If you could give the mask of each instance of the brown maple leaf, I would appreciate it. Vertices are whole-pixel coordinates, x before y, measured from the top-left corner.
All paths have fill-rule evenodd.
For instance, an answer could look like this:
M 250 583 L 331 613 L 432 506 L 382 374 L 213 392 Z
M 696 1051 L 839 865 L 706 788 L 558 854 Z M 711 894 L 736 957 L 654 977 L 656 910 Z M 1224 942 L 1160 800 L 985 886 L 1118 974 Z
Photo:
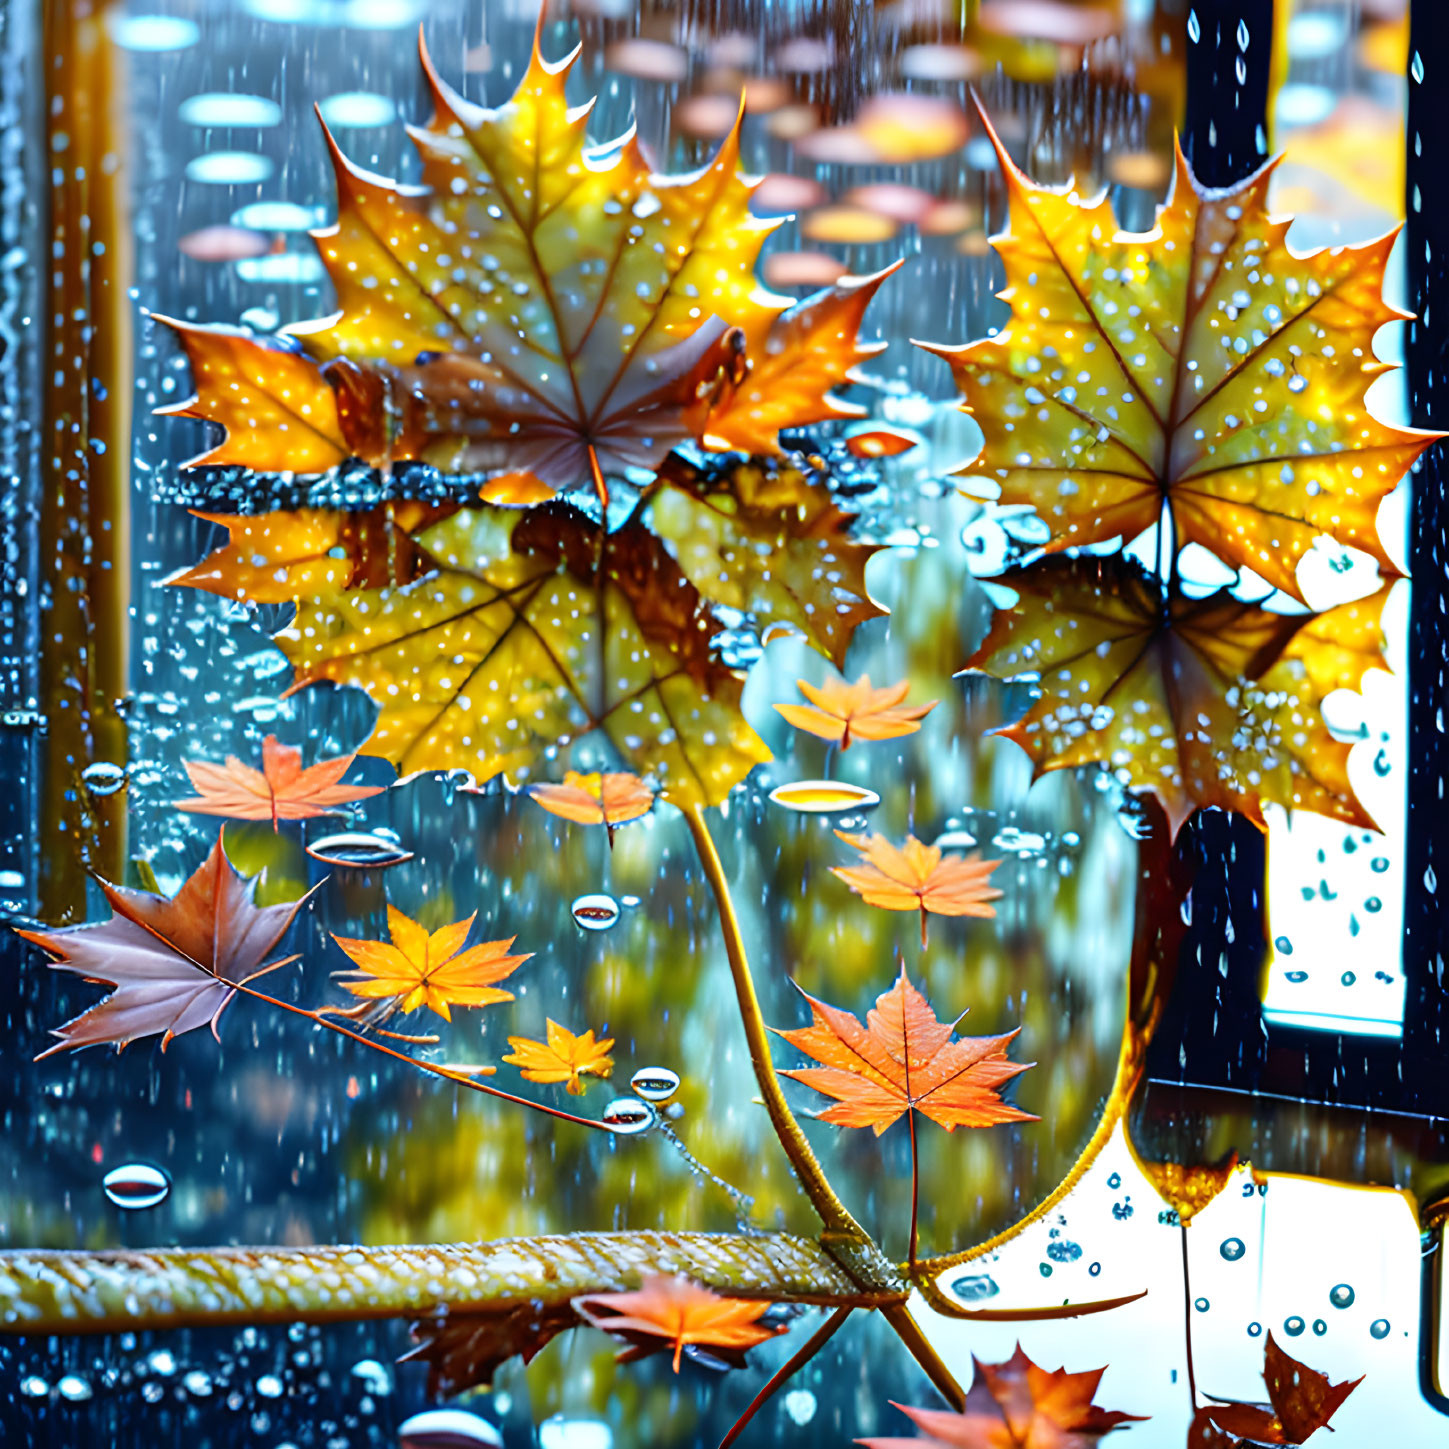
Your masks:
M 389 903 L 387 913 L 391 944 L 333 935 L 332 939 L 357 964 L 357 971 L 334 973 L 350 993 L 379 1005 L 380 1010 L 368 1013 L 369 1019 L 378 1019 L 398 1009 L 408 1014 L 423 1005 L 450 1022 L 450 1006 L 481 1006 L 514 999 L 512 993 L 495 987 L 533 954 L 508 955 L 515 938 L 482 943 L 466 950 L 462 949 L 477 914 L 430 932 Z
M 428 1367 L 427 1392 L 431 1398 L 453 1397 L 475 1387 L 492 1385 L 497 1369 L 516 1355 L 527 1365 L 559 1333 L 579 1325 L 579 1318 L 572 1305 L 533 1301 L 495 1312 L 441 1311 L 430 1318 L 415 1320 L 409 1325 L 410 1335 L 416 1346 L 399 1358 L 399 1362 L 425 1362 Z
M 619 1356 L 620 1361 L 630 1361 L 673 1347 L 673 1368 L 678 1373 L 684 1348 L 694 1346 L 718 1350 L 731 1362 L 741 1362 L 745 1350 L 785 1330 L 785 1326 L 764 1326 L 758 1321 L 771 1305 L 767 1302 L 724 1297 L 679 1275 L 646 1275 L 639 1290 L 590 1295 L 572 1300 L 575 1309 L 589 1324 L 626 1340 L 629 1345 Z
M 119 1047 L 144 1036 L 161 1034 L 163 1050 L 173 1037 L 207 1025 L 216 1036 L 217 1021 L 241 985 L 297 959 L 295 955 L 263 965 L 307 898 L 258 909 L 253 898 L 260 877 L 244 878 L 232 867 L 219 836 L 208 857 L 172 898 L 98 882 L 114 913 L 109 920 L 46 931 L 20 930 L 16 933 L 57 956 L 51 968 L 69 971 L 113 988 L 102 1001 L 52 1032 L 60 1041 L 41 1055 L 94 1044 L 113 1043 Z
M 851 683 L 833 677 L 817 687 L 800 678 L 796 687 L 810 701 L 810 705 L 777 704 L 773 707 L 793 726 L 825 739 L 839 742 L 843 751 L 857 740 L 881 740 L 906 736 L 920 731 L 920 721 L 940 702 L 933 700 L 923 705 L 907 706 L 902 704 L 912 685 L 908 679 L 882 688 L 873 687 L 868 673 Z
M 821 1120 L 845 1127 L 871 1127 L 878 1137 L 903 1114 L 915 1109 L 948 1130 L 1039 1119 L 1001 1100 L 1000 1088 L 1034 1064 L 1009 1061 L 1005 1051 L 1020 1029 L 998 1036 L 953 1039 L 954 1023 L 942 1023 L 902 969 L 894 987 L 880 995 L 863 1025 L 851 1014 L 801 992 L 812 1008 L 812 1025 L 776 1033 L 822 1065 L 782 1073 L 838 1101 L 821 1114 Z
M 926 845 L 911 835 L 899 849 L 879 834 L 855 836 L 837 830 L 835 835 L 862 854 L 864 865 L 831 868 L 833 873 L 870 904 L 887 910 L 920 911 L 922 948 L 927 945 L 927 914 L 992 918 L 996 913 L 989 903 L 1004 893 L 988 884 L 992 872 L 1001 864 L 1000 860 L 981 860 L 977 853 L 967 857 L 944 856 L 939 847 Z
M 510 1036 L 506 1039 L 515 1052 L 502 1058 L 505 1063 L 519 1067 L 525 1080 L 542 1084 L 564 1083 L 570 1095 L 582 1095 L 586 1089 L 580 1075 L 606 1078 L 612 1073 L 614 1062 L 608 1054 L 614 1040 L 606 1038 L 596 1040 L 592 1028 L 578 1036 L 548 1018 L 546 1022 L 546 1042 L 541 1042 L 519 1036 Z
M 1333 1384 L 1325 1375 L 1292 1358 L 1277 1345 L 1270 1330 L 1266 1340 L 1264 1374 L 1271 1407 L 1234 1402 L 1209 1405 L 1196 1411 L 1189 1432 L 1189 1449 L 1224 1449 L 1244 1443 L 1297 1446 L 1326 1425 L 1363 1378 Z
M 201 761 L 183 761 L 197 797 L 175 801 L 176 808 L 185 812 L 247 820 L 270 820 L 275 831 L 281 820 L 303 820 L 337 812 L 329 808 L 383 793 L 383 787 L 345 786 L 338 783 L 356 757 L 352 754 L 323 761 L 303 770 L 300 749 L 281 744 L 274 735 L 268 735 L 263 742 L 263 769 L 259 771 L 245 765 L 236 756 L 229 756 L 224 766 Z
M 583 774 L 567 770 L 562 784 L 544 783 L 530 787 L 528 793 L 545 810 L 561 818 L 580 824 L 604 824 L 610 828 L 642 817 L 653 808 L 655 794 L 638 776 L 627 772 Z
M 1079 1372 L 1045 1370 L 1030 1360 L 1019 1346 L 1005 1363 L 987 1364 L 973 1358 L 975 1377 L 963 1411 L 931 1410 L 896 1404 L 924 1434 L 923 1438 L 882 1437 L 855 1441 L 872 1449 L 1093 1449 L 1102 1436 L 1144 1416 L 1104 1410 L 1092 1402 L 1105 1369 Z
M 1025 749 L 1040 772 L 1101 761 L 1126 772 L 1129 785 L 1158 794 L 1174 834 L 1196 809 L 1212 806 L 1237 811 L 1263 827 L 1263 802 L 1323 814 L 1359 826 L 1374 827 L 1348 779 L 1349 742 L 1333 737 L 1321 715 L 1322 700 L 1335 689 L 1358 689 L 1368 669 L 1385 668 L 1380 617 L 1392 583 L 1371 596 L 1313 615 L 1274 613 L 1220 591 L 1201 599 L 1164 598 L 1159 583 L 1129 559 L 1047 559 L 1000 577 L 1019 602 L 998 614 L 986 639 L 966 666 L 1002 678 L 1037 675 L 1042 695 L 1018 722 L 997 732 Z

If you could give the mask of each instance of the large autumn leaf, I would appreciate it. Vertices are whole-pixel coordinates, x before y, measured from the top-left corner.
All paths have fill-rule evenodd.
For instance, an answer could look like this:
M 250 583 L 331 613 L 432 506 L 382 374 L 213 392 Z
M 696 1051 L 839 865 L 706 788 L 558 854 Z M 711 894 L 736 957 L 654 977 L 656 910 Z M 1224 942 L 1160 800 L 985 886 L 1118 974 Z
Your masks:
M 846 1127 L 870 1127 L 878 1136 L 906 1112 L 916 1110 L 950 1131 L 959 1126 L 982 1127 L 1037 1118 L 1001 1100 L 1000 1088 L 1034 1064 L 1009 1061 L 1005 1052 L 1017 1031 L 998 1036 L 953 1039 L 954 1023 L 942 1023 L 902 970 L 894 986 L 879 996 L 863 1025 L 850 1013 L 802 993 L 811 1006 L 812 1025 L 776 1033 L 822 1065 L 782 1072 L 838 1102 L 820 1115 L 823 1121 Z
M 333 808 L 383 793 L 383 786 L 345 786 L 339 782 L 355 760 L 355 755 L 340 756 L 302 768 L 301 749 L 283 744 L 270 734 L 263 741 L 263 766 L 260 771 L 231 756 L 221 765 L 199 760 L 182 762 L 197 796 L 175 801 L 176 808 L 191 813 L 247 820 L 269 820 L 276 831 L 280 820 L 304 820 L 338 812 Z
M 282 603 L 359 588 L 407 583 L 426 570 L 430 562 L 412 537 L 450 510 L 414 501 L 405 501 L 352 512 L 311 509 L 272 512 L 249 516 L 197 512 L 195 516 L 227 528 L 228 542 L 192 567 L 175 573 L 165 580 L 168 585 L 195 587 L 224 597 L 252 603 Z
M 1239 812 L 1262 826 L 1265 801 L 1370 827 L 1374 824 L 1355 796 L 1347 773 L 1350 744 L 1332 737 L 1321 713 L 1322 700 L 1335 689 L 1357 689 L 1369 668 L 1385 668 L 1379 620 L 1389 589 L 1318 615 L 1278 615 L 1220 592 L 1199 600 L 1176 597 L 1166 604 L 1156 579 L 1120 556 L 1105 560 L 1048 558 L 999 580 L 1018 594 L 1018 604 L 997 614 L 987 638 L 967 666 L 1001 678 L 1036 675 L 1042 694 L 1020 721 L 1000 732 L 1027 751 L 1039 772 L 1097 762 L 1109 764 L 1133 788 L 1156 791 L 1175 830 L 1197 808 L 1212 806 Z
M 690 1347 L 711 1349 L 731 1363 L 740 1363 L 745 1350 L 785 1330 L 783 1326 L 763 1324 L 759 1321 L 771 1306 L 768 1302 L 724 1297 L 683 1277 L 657 1274 L 646 1277 L 638 1290 L 590 1295 L 572 1300 L 576 1312 L 592 1325 L 624 1339 L 629 1346 L 619 1356 L 623 1362 L 672 1348 L 674 1372 L 679 1371 L 682 1354 Z
M 297 668 L 297 686 L 328 680 L 362 686 L 380 706 L 379 722 L 362 750 L 391 759 L 403 773 L 464 767 L 483 781 L 503 773 L 522 778 L 556 748 L 598 729 L 633 773 L 653 776 L 673 802 L 715 804 L 768 752 L 740 713 L 741 681 L 711 654 L 711 640 L 719 628 L 655 537 L 637 523 L 608 535 L 567 504 L 550 504 L 525 514 L 501 509 L 464 510 L 423 533 L 420 541 L 439 569 L 402 588 L 358 591 L 320 602 L 304 601 L 279 642 Z
M 1086 202 L 1073 190 L 1035 186 L 997 145 L 1009 198 L 1009 227 L 993 242 L 1004 263 L 1011 322 L 993 337 L 964 347 L 929 347 L 950 362 L 968 410 L 982 427 L 985 444 L 965 471 L 993 487 L 1006 505 L 1032 504 L 1052 530 L 1051 549 L 1137 535 L 1157 523 L 1167 501 L 1180 541 L 1201 543 L 1231 565 L 1250 567 L 1276 587 L 1300 597 L 1295 569 L 1316 537 L 1326 534 L 1392 567 L 1374 526 L 1378 505 L 1435 435 L 1387 426 L 1369 412 L 1366 389 L 1389 366 L 1374 359 L 1372 337 L 1379 325 L 1406 316 L 1382 300 L 1383 276 L 1393 237 L 1299 256 L 1287 245 L 1288 220 L 1271 218 L 1266 207 L 1271 163 L 1234 188 L 1200 189 L 1179 149 L 1172 193 L 1149 233 L 1122 233 L 1105 195 Z
M 1100 1408 L 1092 1402 L 1105 1369 L 1080 1372 L 1049 1371 L 1035 1364 L 1018 1346 L 1010 1360 L 992 1365 L 973 1358 L 974 1378 L 962 1412 L 898 1406 L 922 1432 L 922 1438 L 882 1437 L 857 1441 L 871 1449 L 1094 1449 L 1103 1435 L 1145 1417 Z
M 513 97 L 498 108 L 476 107 L 450 88 L 421 54 L 434 109 L 430 122 L 409 132 L 421 155 L 422 187 L 403 186 L 354 166 L 327 135 L 338 186 L 338 221 L 316 237 L 336 292 L 338 313 L 271 343 L 195 326 L 176 327 L 194 368 L 198 397 L 171 410 L 221 422 L 229 435 L 204 461 L 298 470 L 331 466 L 349 453 L 375 464 L 419 457 L 451 471 L 527 472 L 554 489 L 570 488 L 631 466 L 655 467 L 676 443 L 699 437 L 716 446 L 774 449 L 778 428 L 856 412 L 828 397 L 870 350 L 858 342 L 859 318 L 881 278 L 853 279 L 795 309 L 757 284 L 754 264 L 773 224 L 749 216 L 750 182 L 740 173 L 737 126 L 703 170 L 680 177 L 652 173 L 632 132 L 602 147 L 586 144 L 587 107 L 570 107 L 564 91 L 577 50 L 556 65 L 544 61 L 537 46 Z
M 112 987 L 105 999 L 52 1032 L 60 1041 L 40 1055 L 101 1043 L 125 1044 L 142 1037 L 161 1034 L 163 1049 L 174 1036 L 208 1025 L 216 1035 L 218 1020 L 241 985 L 297 957 L 266 963 L 306 898 L 258 909 L 253 900 L 259 878 L 245 879 L 231 865 L 219 836 L 209 857 L 171 898 L 99 882 L 113 913 L 109 920 L 47 931 L 16 932 L 58 957 L 51 966 Z
M 1216 1402 L 1196 1411 L 1190 1429 L 1187 1449 L 1226 1449 L 1245 1444 L 1299 1446 L 1329 1421 L 1363 1378 L 1333 1384 L 1327 1376 L 1288 1355 L 1276 1343 L 1270 1331 L 1266 1342 L 1264 1375 L 1270 1402 L 1269 1407 L 1235 1402 Z
M 707 600 L 750 615 L 762 633 L 777 625 L 794 629 L 839 666 L 858 625 L 885 612 L 870 599 L 865 582 L 866 565 L 879 547 L 854 541 L 849 534 L 855 517 L 838 510 L 827 488 L 794 465 L 754 459 L 719 469 L 698 469 L 672 458 L 663 470 L 647 514 L 651 529 L 669 544 L 684 574 Z

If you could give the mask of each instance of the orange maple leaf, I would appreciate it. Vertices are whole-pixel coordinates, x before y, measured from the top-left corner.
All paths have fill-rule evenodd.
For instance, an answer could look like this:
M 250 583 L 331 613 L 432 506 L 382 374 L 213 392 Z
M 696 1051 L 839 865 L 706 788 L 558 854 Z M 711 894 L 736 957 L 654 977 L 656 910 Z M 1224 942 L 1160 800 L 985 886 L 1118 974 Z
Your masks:
M 359 970 L 334 974 L 353 995 L 381 1004 L 381 1016 L 398 1009 L 408 1014 L 423 1005 L 450 1022 L 450 1006 L 481 1006 L 514 999 L 512 993 L 495 987 L 533 954 L 507 955 L 515 938 L 487 942 L 461 950 L 477 914 L 430 932 L 389 903 L 387 913 L 391 944 L 332 936 L 337 945 L 356 963 Z
M 1297 1446 L 1326 1425 L 1363 1378 L 1333 1384 L 1325 1375 L 1292 1358 L 1277 1345 L 1270 1330 L 1267 1338 L 1264 1373 L 1271 1407 L 1234 1402 L 1210 1404 L 1196 1411 L 1189 1432 L 1189 1449 L 1227 1449 L 1244 1443 Z
M 812 1025 L 776 1033 L 823 1065 L 782 1072 L 839 1102 L 821 1113 L 821 1120 L 845 1127 L 871 1127 L 878 1137 L 903 1114 L 915 1109 L 951 1132 L 958 1126 L 983 1127 L 1011 1121 L 1034 1121 L 1038 1118 L 1002 1101 L 999 1088 L 1035 1064 L 1009 1061 L 1005 1050 L 1020 1030 L 997 1036 L 953 1039 L 954 1023 L 942 1023 L 902 969 L 895 985 L 877 998 L 864 1026 L 850 1013 L 801 992 L 812 1008 Z
M 654 792 L 635 774 L 624 772 L 602 774 L 567 771 L 562 784 L 545 783 L 531 786 L 528 794 L 545 810 L 571 822 L 583 824 L 603 824 L 611 828 L 640 818 L 653 808 Z
M 383 787 L 345 786 L 338 783 L 357 756 L 352 754 L 323 761 L 303 770 L 300 749 L 281 744 L 274 735 L 268 735 L 263 742 L 263 769 L 259 771 L 245 765 L 236 756 L 229 756 L 224 766 L 201 761 L 182 762 L 197 796 L 176 801 L 175 807 L 185 812 L 247 820 L 270 820 L 276 830 L 280 820 L 303 820 L 335 812 L 331 807 L 374 796 L 383 791 Z
M 833 677 L 817 687 L 800 678 L 796 687 L 812 703 L 808 705 L 780 704 L 773 706 L 789 723 L 821 738 L 839 742 L 843 751 L 857 740 L 883 740 L 918 733 L 921 719 L 940 703 L 934 700 L 923 705 L 905 706 L 903 702 L 912 685 L 908 679 L 879 689 L 873 687 L 868 673 L 851 683 Z
M 52 1032 L 60 1041 L 40 1055 L 100 1043 L 124 1045 L 140 1037 L 159 1034 L 163 1050 L 173 1037 L 206 1025 L 217 1035 L 217 1022 L 241 985 L 298 958 L 294 955 L 263 966 L 306 899 L 259 908 L 253 903 L 258 878 L 243 878 L 228 859 L 220 835 L 207 858 L 171 898 L 98 882 L 113 912 L 110 920 L 47 931 L 16 930 L 19 935 L 57 956 L 51 966 L 112 987 L 109 996 Z
M 590 1324 L 625 1339 L 631 1345 L 619 1355 L 621 1361 L 633 1360 L 673 1346 L 673 1369 L 678 1373 L 684 1349 L 693 1345 L 722 1350 L 725 1356 L 739 1364 L 745 1350 L 786 1330 L 784 1326 L 763 1325 L 758 1321 L 769 1308 L 770 1303 L 725 1297 L 680 1276 L 648 1275 L 637 1291 L 589 1295 L 572 1300 L 576 1311 Z
M 632 134 L 609 148 L 587 146 L 587 108 L 570 107 L 565 88 L 578 49 L 556 65 L 543 60 L 537 43 L 513 97 L 499 108 L 476 107 L 447 86 L 421 51 L 435 113 L 411 134 L 422 159 L 422 188 L 402 186 L 352 165 L 327 133 L 338 189 L 338 221 L 315 236 L 338 299 L 334 317 L 293 327 L 282 341 L 253 340 L 228 331 L 173 323 L 193 366 L 198 396 L 167 411 L 221 422 L 229 434 L 204 460 L 257 468 L 321 470 L 354 455 L 376 465 L 418 457 L 446 470 L 533 475 L 545 488 L 570 489 L 632 466 L 655 467 L 675 445 L 695 437 L 716 446 L 778 451 L 778 428 L 861 412 L 828 396 L 874 348 L 858 342 L 860 315 L 884 276 L 849 280 L 796 307 L 760 287 L 754 270 L 764 238 L 778 225 L 750 217 L 751 183 L 740 173 L 738 124 L 705 168 L 684 177 L 654 174 Z
M 983 860 L 975 853 L 968 857 L 944 856 L 939 847 L 928 846 L 911 835 L 899 849 L 880 834 L 854 836 L 837 830 L 835 834 L 865 857 L 863 865 L 832 868 L 832 872 L 870 904 L 887 910 L 920 911 L 922 947 L 927 945 L 927 914 L 994 918 L 996 910 L 987 903 L 1004 895 L 987 882 L 1001 860 Z
M 507 1040 L 515 1052 L 501 1059 L 506 1063 L 520 1067 L 525 1080 L 543 1084 L 565 1083 L 570 1095 L 582 1095 L 586 1089 L 580 1075 L 607 1078 L 612 1072 L 614 1063 L 608 1054 L 614 1039 L 595 1039 L 592 1028 L 578 1036 L 548 1018 L 546 1022 L 546 1041 L 542 1042 L 518 1036 L 509 1036 Z
M 1088 1449 L 1101 1437 L 1127 1423 L 1147 1417 L 1101 1409 L 1092 1402 L 1105 1369 L 1077 1372 L 1044 1370 L 1028 1358 L 1019 1345 L 1010 1360 L 989 1365 L 974 1358 L 974 1380 L 962 1411 L 930 1410 L 895 1404 L 923 1432 L 924 1438 L 882 1437 L 856 1441 L 869 1449 Z
M 1108 200 L 1036 185 L 1020 172 L 996 143 L 1009 200 L 1009 229 L 992 242 L 1004 262 L 1011 321 L 994 336 L 964 347 L 927 347 L 947 360 L 984 437 L 982 450 L 966 468 L 1004 505 L 1032 505 L 1051 529 L 1050 550 L 1136 536 L 1159 523 L 1166 501 L 1178 541 L 1203 545 L 1232 567 L 1247 567 L 1300 600 L 1297 565 L 1320 534 L 1371 554 L 1386 573 L 1393 567 L 1375 528 L 1378 506 L 1436 434 L 1378 422 L 1367 406 L 1368 387 L 1390 366 L 1375 359 L 1372 340 L 1378 326 L 1408 316 L 1382 300 L 1382 281 L 1394 237 L 1296 255 L 1286 242 L 1290 219 L 1269 216 L 1268 195 L 1273 162 L 1233 188 L 1202 190 L 1178 148 L 1173 192 L 1148 233 L 1121 232 Z

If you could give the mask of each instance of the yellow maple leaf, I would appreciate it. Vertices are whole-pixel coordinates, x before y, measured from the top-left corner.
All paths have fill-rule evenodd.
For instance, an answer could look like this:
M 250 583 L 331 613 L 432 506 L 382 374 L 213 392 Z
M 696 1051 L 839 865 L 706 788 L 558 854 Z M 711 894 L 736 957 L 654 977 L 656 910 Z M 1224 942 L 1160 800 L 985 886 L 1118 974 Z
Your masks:
M 1179 543 L 1201 543 L 1231 566 L 1251 568 L 1276 587 L 1301 599 L 1295 569 L 1316 537 L 1326 534 L 1393 569 L 1374 525 L 1378 506 L 1436 434 L 1392 427 L 1373 418 L 1365 399 L 1370 384 L 1390 366 L 1375 359 L 1371 340 L 1379 325 L 1407 316 L 1382 300 L 1382 279 L 1394 236 L 1298 256 L 1287 245 L 1288 220 L 1270 217 L 1266 203 L 1272 163 L 1235 187 L 1207 192 L 1198 186 L 1179 148 L 1173 190 L 1150 233 L 1121 232 L 1109 202 L 1034 184 L 1014 166 L 997 143 L 1009 199 L 1009 228 L 992 241 L 1005 264 L 1011 322 L 993 337 L 964 347 L 927 347 L 950 362 L 965 403 L 985 434 L 981 452 L 963 471 L 1008 505 L 1033 505 L 1051 530 L 1050 550 L 1137 535 L 1158 523 L 1167 502 Z
M 501 1059 L 506 1063 L 520 1067 L 524 1080 L 544 1084 L 564 1083 L 570 1095 L 582 1095 L 586 1089 L 580 1077 L 584 1074 L 606 1079 L 612 1072 L 614 1063 L 608 1054 L 614 1039 L 595 1039 L 592 1028 L 578 1036 L 548 1018 L 546 1022 L 546 1041 L 542 1042 L 519 1036 L 507 1037 L 513 1053 Z
M 431 932 L 390 904 L 386 907 L 391 944 L 332 935 L 333 941 L 358 965 L 356 971 L 336 973 L 346 990 L 359 997 L 382 1004 L 384 1015 L 396 1009 L 408 1014 L 423 1005 L 449 1021 L 451 1006 L 481 1006 L 513 999 L 513 994 L 493 984 L 506 977 L 533 954 L 508 955 L 515 938 L 487 942 L 462 950 L 477 913 Z
M 640 818 L 653 808 L 654 793 L 644 781 L 627 772 L 583 774 L 567 770 L 562 784 L 544 783 L 530 787 L 529 795 L 545 810 L 561 818 L 580 824 L 603 824 L 611 828 Z
M 902 704 L 912 684 L 908 679 L 879 689 L 872 686 L 868 673 L 851 683 L 831 678 L 818 687 L 802 679 L 796 681 L 798 689 L 811 702 L 807 705 L 775 704 L 774 708 L 793 726 L 825 739 L 839 742 L 843 751 L 857 740 L 880 740 L 903 737 L 920 731 L 920 721 L 940 702 L 933 700 L 923 705 L 909 706 Z

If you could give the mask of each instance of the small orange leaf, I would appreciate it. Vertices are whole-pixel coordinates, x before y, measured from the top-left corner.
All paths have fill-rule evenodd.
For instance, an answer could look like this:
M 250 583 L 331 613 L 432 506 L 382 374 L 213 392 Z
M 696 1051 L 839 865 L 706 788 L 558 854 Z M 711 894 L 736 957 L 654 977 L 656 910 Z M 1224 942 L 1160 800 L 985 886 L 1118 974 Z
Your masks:
M 1019 1346 L 1005 1363 L 987 1364 L 973 1358 L 974 1380 L 962 1411 L 920 1409 L 896 1404 L 924 1434 L 924 1438 L 873 1438 L 856 1441 L 870 1449 L 1088 1449 L 1088 1444 L 1129 1422 L 1146 1417 L 1104 1410 L 1092 1402 L 1105 1369 L 1080 1372 L 1047 1371 L 1030 1360 Z
M 391 944 L 332 936 L 333 941 L 357 964 L 358 970 L 335 974 L 349 992 L 364 999 L 381 1003 L 380 1017 L 399 1009 L 408 1014 L 423 1005 L 450 1021 L 450 1006 L 481 1006 L 514 999 L 512 993 L 494 986 L 533 954 L 507 955 L 514 939 L 492 941 L 461 950 L 477 913 L 431 933 L 390 904 L 387 912 Z
M 870 904 L 893 911 L 920 910 L 922 946 L 927 944 L 927 914 L 992 918 L 996 911 L 988 903 L 1004 893 L 988 884 L 991 873 L 1000 865 L 1000 860 L 982 861 L 978 855 L 943 857 L 942 851 L 909 835 L 903 847 L 897 848 L 882 835 L 854 836 L 836 830 L 836 836 L 860 852 L 865 861 L 863 865 L 832 868 L 832 872 Z
M 744 1351 L 786 1330 L 783 1326 L 762 1326 L 758 1321 L 770 1306 L 769 1302 L 727 1298 L 679 1276 L 648 1275 L 637 1291 L 589 1295 L 572 1300 L 576 1311 L 590 1324 L 625 1339 L 631 1346 L 619 1355 L 620 1361 L 628 1361 L 673 1347 L 673 1369 L 678 1372 L 683 1350 L 691 1344 L 721 1350 L 736 1363 L 742 1362 Z
M 542 808 L 559 817 L 579 824 L 603 824 L 612 827 L 640 818 L 652 809 L 655 795 L 637 775 L 625 772 L 604 774 L 567 771 L 562 784 L 541 784 L 530 787 L 529 794 Z
M 1214 1403 L 1197 1410 L 1189 1430 L 1189 1449 L 1226 1449 L 1244 1443 L 1297 1446 L 1326 1425 L 1363 1378 L 1332 1384 L 1327 1376 L 1288 1356 L 1268 1333 L 1264 1372 L 1271 1408 L 1239 1402 Z
M 893 430 L 878 428 L 852 434 L 846 441 L 846 447 L 852 456 L 863 459 L 879 459 L 899 456 L 918 446 L 919 439 Z
M 823 1065 L 782 1072 L 839 1102 L 822 1113 L 821 1120 L 845 1127 L 871 1127 L 878 1136 L 908 1110 L 917 1110 L 951 1132 L 958 1126 L 984 1127 L 1012 1121 L 1034 1121 L 1036 1117 L 1002 1101 L 999 1088 L 1034 1064 L 1009 1061 L 1005 1050 L 1018 1031 L 996 1036 L 953 1039 L 954 1023 L 942 1023 L 902 970 L 894 986 L 878 997 L 863 1026 L 852 1014 L 802 993 L 812 1008 L 812 1026 L 776 1033 Z
M 263 769 L 258 772 L 231 755 L 224 766 L 201 761 L 183 762 L 197 797 L 175 801 L 176 808 L 185 812 L 247 820 L 270 820 L 276 830 L 280 820 L 302 820 L 336 812 L 329 808 L 382 793 L 383 787 L 345 786 L 338 783 L 357 756 L 350 754 L 301 768 L 301 750 L 282 744 L 271 734 L 263 742 Z
M 920 720 L 934 708 L 939 700 L 916 706 L 906 706 L 902 703 L 911 686 L 909 679 L 881 689 L 872 687 L 868 673 L 851 684 L 841 679 L 829 679 L 817 687 L 800 678 L 796 683 L 811 705 L 777 704 L 773 707 L 793 726 L 825 739 L 839 742 L 843 751 L 857 740 L 879 740 L 906 736 L 920 731 Z
M 578 1036 L 549 1018 L 546 1022 L 546 1041 L 542 1042 L 518 1036 L 508 1036 L 508 1042 L 515 1052 L 501 1059 L 506 1063 L 520 1067 L 524 1080 L 544 1084 L 564 1083 L 570 1095 L 582 1095 L 586 1089 L 580 1075 L 607 1078 L 612 1072 L 614 1063 L 608 1053 L 613 1044 L 613 1039 L 595 1039 L 592 1028 Z

